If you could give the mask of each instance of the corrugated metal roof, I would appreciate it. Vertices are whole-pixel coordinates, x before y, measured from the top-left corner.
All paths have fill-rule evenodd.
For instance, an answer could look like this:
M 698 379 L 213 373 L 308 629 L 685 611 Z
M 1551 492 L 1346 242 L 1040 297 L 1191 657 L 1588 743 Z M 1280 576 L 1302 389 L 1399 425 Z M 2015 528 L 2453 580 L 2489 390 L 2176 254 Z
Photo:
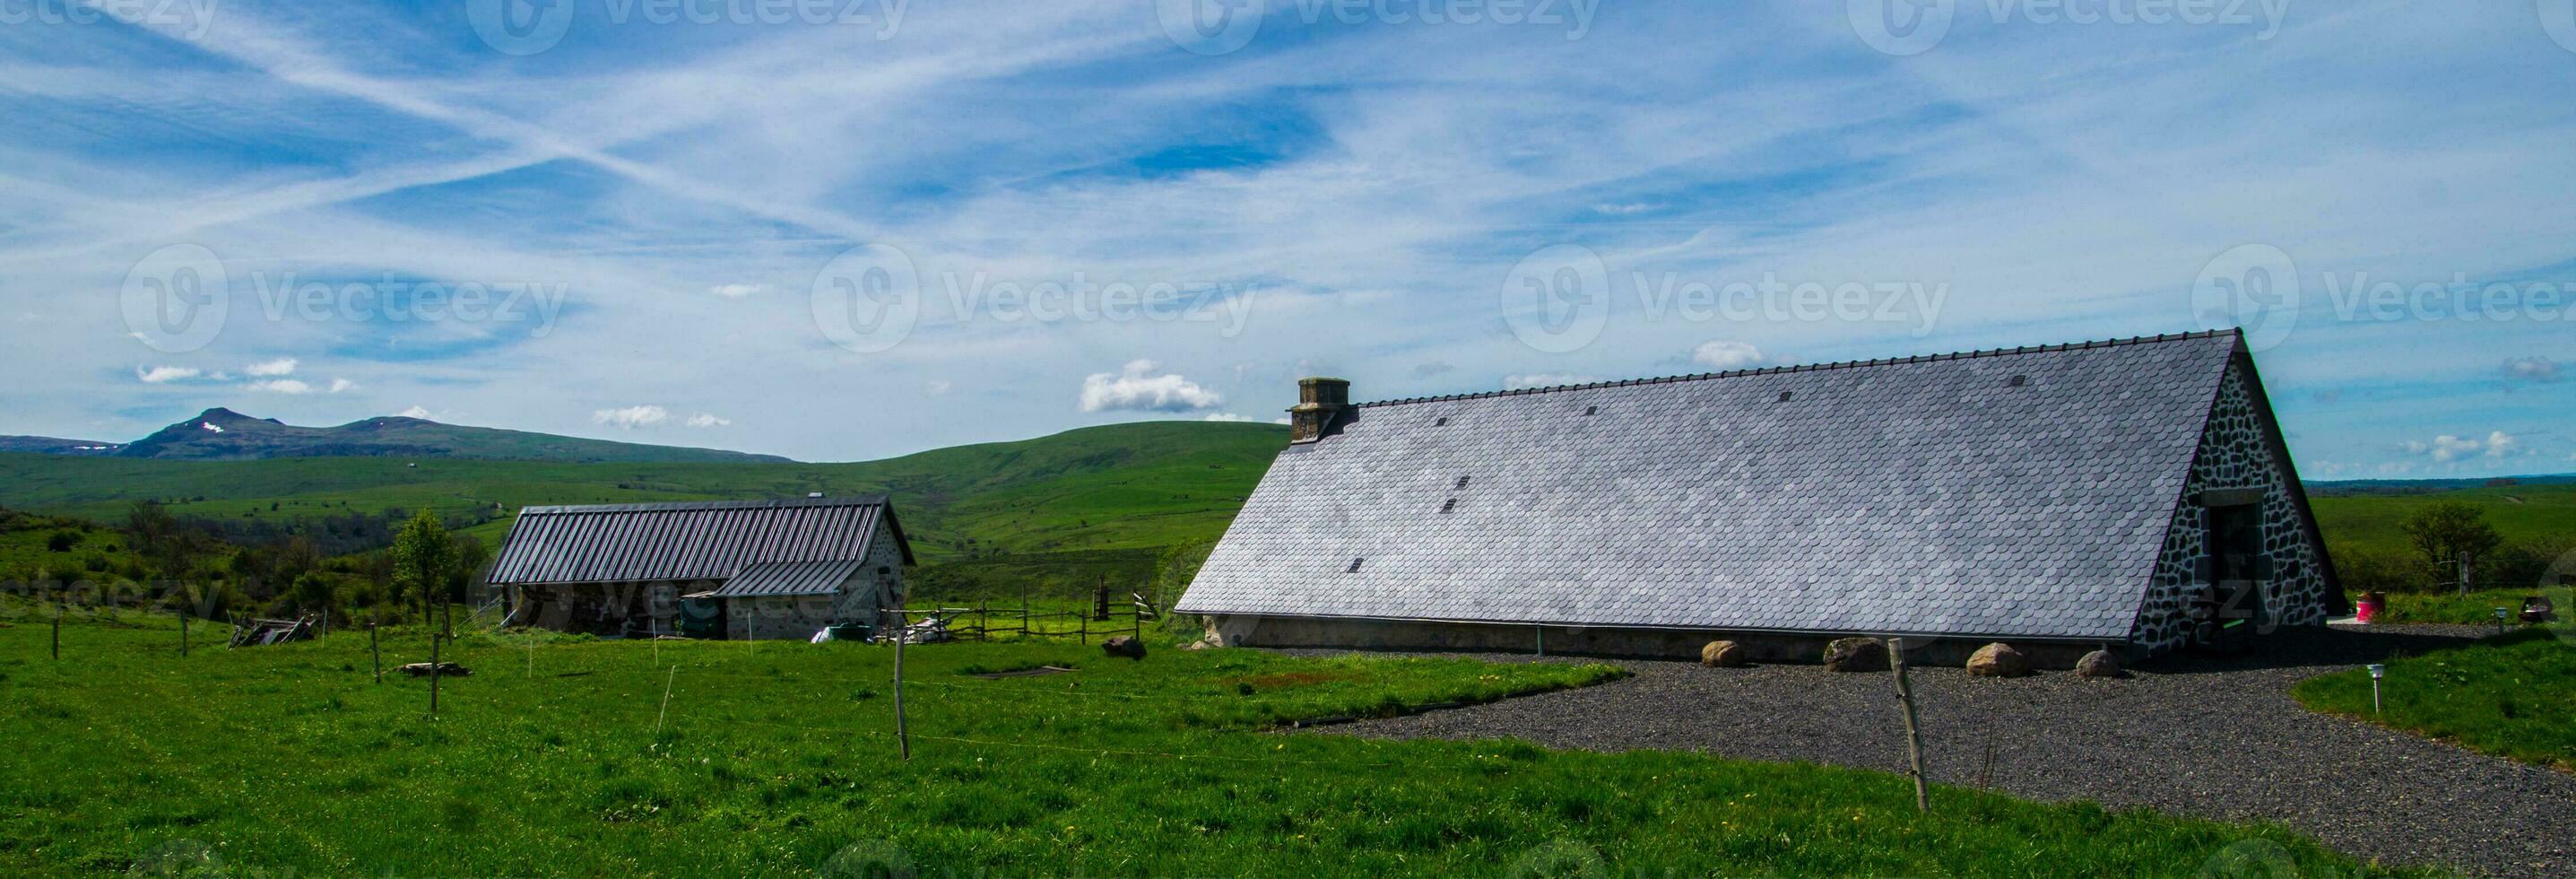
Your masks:
M 1192 613 L 1757 630 L 2120 639 L 2129 633 L 2217 391 L 2239 342 L 2228 332 L 1370 404 L 1344 412 L 1334 434 L 1280 454 L 1175 609 Z
M 837 593 L 841 585 L 851 579 L 864 564 L 864 558 L 847 560 L 757 563 L 745 567 L 720 587 L 704 596 L 715 598 L 827 595 Z
M 914 560 L 905 536 L 885 497 L 574 506 L 533 506 L 521 510 L 488 580 L 497 585 L 729 579 L 752 564 L 791 561 L 841 561 L 865 558 L 879 517 L 883 516 L 907 565 Z

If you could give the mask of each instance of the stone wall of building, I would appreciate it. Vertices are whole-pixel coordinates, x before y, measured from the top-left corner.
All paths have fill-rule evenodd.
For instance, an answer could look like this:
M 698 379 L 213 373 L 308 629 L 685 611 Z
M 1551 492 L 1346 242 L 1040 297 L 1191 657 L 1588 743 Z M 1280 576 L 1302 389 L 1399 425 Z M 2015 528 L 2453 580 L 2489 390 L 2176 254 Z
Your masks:
M 2250 377 L 2240 363 L 2231 366 L 2222 384 L 2179 505 L 2173 516 L 2131 640 L 2136 654 L 2151 655 L 2182 647 L 2190 638 L 2189 606 L 2194 595 L 2207 584 L 2208 522 L 2201 494 L 2210 490 L 2261 489 L 2261 525 L 2266 555 L 2271 559 L 2272 575 L 2262 588 L 2271 626 L 2322 625 L 2330 615 L 2328 588 L 2321 560 L 2325 550 L 2307 535 L 2297 495 L 2291 491 L 2295 472 L 2270 446 Z
M 1747 650 L 1751 661 L 1762 663 L 1819 663 L 1826 645 L 1834 636 L 1692 630 L 1384 621 L 1230 615 L 1206 618 L 1209 635 L 1225 646 L 1455 652 L 1526 653 L 1697 660 L 1704 645 L 1717 640 L 1735 640 Z M 1961 666 L 1970 654 L 1993 639 L 1909 639 L 1908 660 L 1925 665 Z M 2012 642 L 2040 668 L 2070 669 L 2085 651 L 2116 645 Z

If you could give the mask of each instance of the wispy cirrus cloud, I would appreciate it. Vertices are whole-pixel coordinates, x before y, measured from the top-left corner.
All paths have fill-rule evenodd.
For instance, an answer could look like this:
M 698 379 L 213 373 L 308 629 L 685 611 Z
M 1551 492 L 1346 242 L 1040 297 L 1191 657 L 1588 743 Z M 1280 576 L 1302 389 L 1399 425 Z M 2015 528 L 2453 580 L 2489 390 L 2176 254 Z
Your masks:
M 790 411 L 745 440 L 803 457 L 867 457 L 1134 416 L 1284 409 L 1305 363 L 1331 363 L 1371 399 L 1551 379 L 1660 374 L 1713 338 L 1823 360 L 2189 330 L 2188 285 L 2212 253 L 2259 240 L 2296 255 L 2319 307 L 2321 270 L 2434 280 L 2550 272 L 2573 256 L 2575 174 L 2553 151 L 2576 127 L 2549 71 L 2568 71 L 2566 53 L 2533 36 L 2529 11 L 2365 2 L 2333 15 L 2295 16 L 2267 42 L 2226 29 L 1963 27 L 1937 50 L 1898 62 L 1862 46 L 1841 10 L 1799 4 L 1609 7 L 1581 38 L 1504 28 L 1306 26 L 1276 15 L 1243 51 L 1212 59 L 1184 53 L 1129 3 L 957 3 L 916 10 L 886 39 L 864 28 L 595 28 L 505 68 L 456 21 L 399 4 L 339 3 L 326 15 L 271 0 L 242 0 L 193 33 L 118 26 L 0 31 L 11 123 L 0 135 L 0 222 L 23 232 L 0 244 L 0 307 L 48 319 L 0 360 L 39 390 L 11 407 L 24 432 L 80 433 L 100 409 L 168 399 L 183 379 L 123 382 L 136 360 L 164 358 L 126 338 L 111 303 L 129 266 L 164 244 L 202 244 L 235 269 L 232 321 L 206 351 L 170 364 L 297 358 L 305 390 L 275 403 L 354 416 L 434 399 L 507 426 L 572 432 L 640 423 L 561 404 L 565 386 L 606 399 L 722 399 L 731 418 Z M 2396 445 L 2423 434 L 2399 402 L 2540 443 L 2570 384 L 2497 364 L 2495 351 L 2555 351 L 2550 326 L 2346 322 L 2312 312 L 2262 363 L 2303 455 L 2352 463 L 2432 461 Z M 551 332 L 449 319 L 413 324 L 266 317 L 251 273 L 566 285 L 569 307 Z M 1630 278 L 1758 282 L 1767 272 L 1790 280 L 1947 283 L 1957 292 L 1927 337 L 1843 321 L 1657 319 L 1641 312 Z M 1048 283 L 1226 283 L 1252 308 L 1238 338 L 1190 323 L 1014 320 L 956 313 L 945 283 L 979 276 L 1029 289 Z M 1575 353 L 1534 352 L 1496 329 L 1498 282 L 1527 253 L 1561 243 L 1598 251 L 1620 286 L 1600 341 Z M 923 325 L 909 345 L 860 357 L 816 333 L 807 286 L 832 256 L 859 242 L 899 247 L 924 279 Z M 2293 156 L 2276 149 L 2281 130 L 2337 131 Z M 2407 34 L 2407 56 L 2354 72 L 2395 31 Z M 1150 375 L 1098 371 L 1138 350 L 1157 353 Z M 2441 186 L 2388 186 L 2433 167 Z M 155 160 L 113 160 L 108 144 Z

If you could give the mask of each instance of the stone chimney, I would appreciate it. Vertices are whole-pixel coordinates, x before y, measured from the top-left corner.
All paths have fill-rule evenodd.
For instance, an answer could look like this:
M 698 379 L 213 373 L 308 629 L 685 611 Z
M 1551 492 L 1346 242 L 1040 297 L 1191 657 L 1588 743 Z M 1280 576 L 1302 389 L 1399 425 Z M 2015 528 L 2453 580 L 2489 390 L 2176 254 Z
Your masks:
M 1321 439 L 1331 431 L 1342 414 L 1351 408 L 1348 397 L 1350 382 L 1345 379 L 1311 377 L 1300 380 L 1300 404 L 1290 409 L 1292 444 L 1312 443 Z

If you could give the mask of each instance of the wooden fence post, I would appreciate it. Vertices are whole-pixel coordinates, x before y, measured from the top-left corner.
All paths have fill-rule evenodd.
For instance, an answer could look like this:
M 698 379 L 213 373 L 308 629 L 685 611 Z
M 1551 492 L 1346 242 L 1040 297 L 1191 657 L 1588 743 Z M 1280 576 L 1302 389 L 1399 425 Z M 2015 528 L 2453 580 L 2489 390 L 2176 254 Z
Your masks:
M 905 643 L 908 639 L 908 633 L 898 633 L 896 640 L 894 664 L 894 688 L 893 692 L 895 716 L 901 759 L 908 761 L 910 756 L 908 732 L 903 699 L 903 660 Z
M 57 610 L 52 622 L 51 641 L 51 655 L 53 660 L 60 660 L 60 636 L 62 620 L 64 612 L 64 604 L 58 601 Z
M 379 685 L 382 683 L 382 672 L 381 657 L 376 624 L 370 622 L 366 628 L 370 637 L 370 650 L 373 669 L 374 682 Z
M 655 732 L 657 739 L 667 717 L 667 710 L 676 676 L 676 665 L 672 665 L 666 677 L 666 688 L 657 717 Z
M 189 617 L 183 612 L 178 615 L 180 623 L 181 640 L 181 658 L 187 658 L 189 651 Z
M 1919 811 L 1928 814 L 1928 788 L 1923 769 L 1917 712 L 1910 687 L 1905 656 L 1905 638 L 1890 638 L 1889 650 L 1897 696 L 1901 707 L 1907 743 L 1908 760 Z

